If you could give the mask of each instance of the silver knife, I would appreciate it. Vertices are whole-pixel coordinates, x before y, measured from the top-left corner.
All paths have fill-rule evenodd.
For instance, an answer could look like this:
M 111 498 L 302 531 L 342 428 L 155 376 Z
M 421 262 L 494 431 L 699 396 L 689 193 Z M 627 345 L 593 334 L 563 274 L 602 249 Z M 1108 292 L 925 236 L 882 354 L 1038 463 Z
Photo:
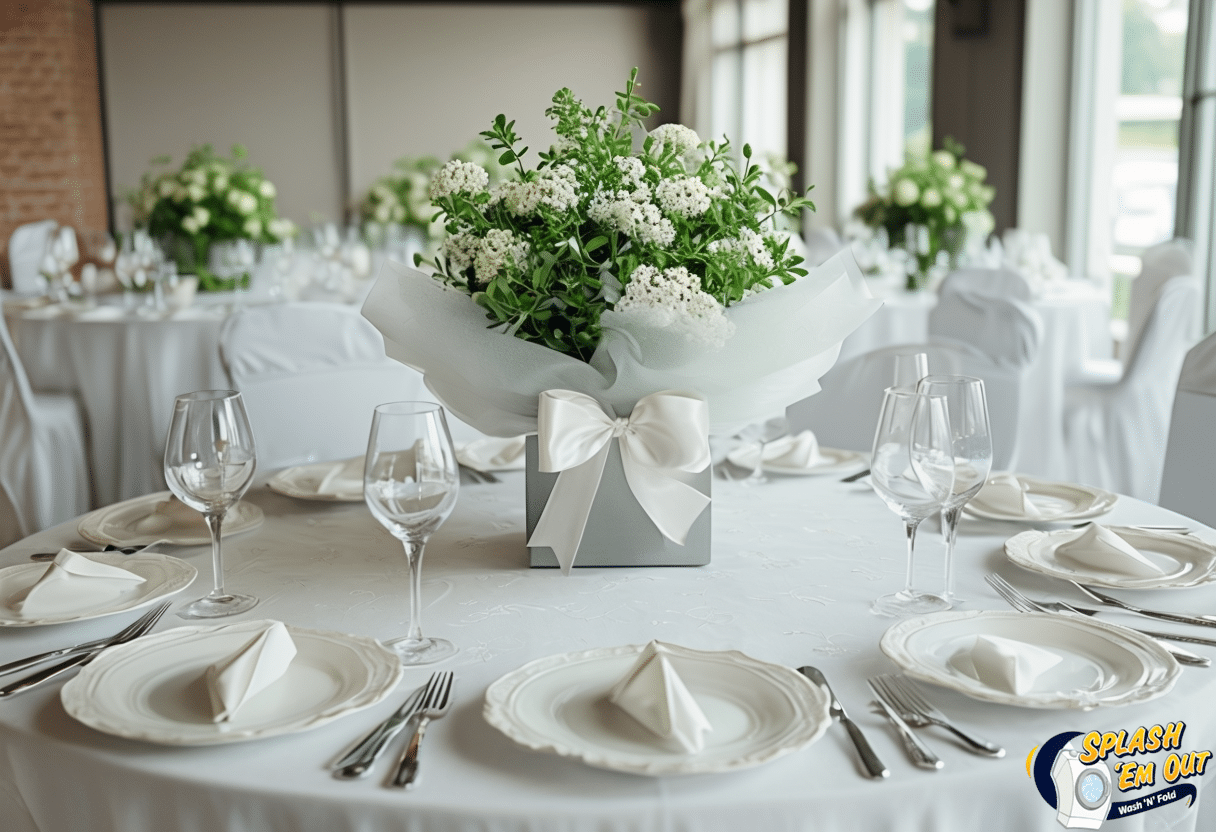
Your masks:
M 875 778 L 884 778 L 889 776 L 889 771 L 874 752 L 858 726 L 850 719 L 822 673 L 814 666 L 804 666 L 798 669 L 808 679 L 825 690 L 830 700 L 830 714 L 845 726 L 869 775 Z
M 876 702 L 896 729 L 910 758 L 919 767 L 937 771 L 944 767 L 944 762 L 924 743 L 915 734 L 892 707 L 887 703 L 881 691 L 877 689 L 873 683 L 869 683 L 870 689 L 874 693 Z
M 421 702 L 423 693 L 428 686 L 424 685 L 417 688 L 393 714 L 369 733 L 349 752 L 331 766 L 335 779 L 353 779 L 365 776 L 369 771 L 386 744 L 401 731 L 413 716 Z

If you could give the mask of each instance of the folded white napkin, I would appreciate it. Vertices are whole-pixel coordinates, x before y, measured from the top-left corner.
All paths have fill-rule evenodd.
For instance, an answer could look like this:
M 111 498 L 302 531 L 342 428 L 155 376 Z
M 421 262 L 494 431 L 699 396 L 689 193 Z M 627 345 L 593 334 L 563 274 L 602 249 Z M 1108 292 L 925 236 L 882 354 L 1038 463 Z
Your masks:
M 525 458 L 526 436 L 518 436 L 509 438 L 487 437 L 470 442 L 462 446 L 457 452 L 458 461 L 465 466 L 484 472 L 510 470 L 522 470 L 525 466 Z
M 805 430 L 793 436 L 786 435 L 763 445 L 763 459 L 765 463 L 791 469 L 808 469 L 821 462 L 823 458 L 819 451 L 819 445 L 814 433 L 809 430 Z
M 186 528 L 204 523 L 199 512 L 182 503 L 175 495 L 156 503 L 148 514 L 135 520 L 129 527 L 132 531 L 142 534 L 161 534 L 173 527 Z
M 358 456 L 332 465 L 317 486 L 317 494 L 342 498 L 361 499 L 363 495 L 363 488 L 364 456 Z
M 960 650 L 952 656 L 952 664 L 990 687 L 1017 695 L 1021 695 L 1032 689 L 1036 681 L 1042 674 L 1062 661 L 1062 656 L 1052 651 L 1024 642 L 991 635 L 978 635 L 971 646 Z
M 631 669 L 611 690 L 609 699 L 658 737 L 675 740 L 686 753 L 696 753 L 704 747 L 704 732 L 711 731 L 712 727 L 670 662 L 667 649 L 661 642 L 652 641 L 644 649 Z
M 1043 514 L 1030 498 L 1027 485 L 1015 473 L 1003 472 L 991 476 L 976 497 L 977 500 L 993 509 L 1010 514 L 1020 514 L 1029 518 L 1041 518 Z
M 119 595 L 125 590 L 144 582 L 145 578 L 119 567 L 101 563 L 65 548 L 60 550 L 41 577 L 30 587 L 16 593 L 8 599 L 9 606 L 26 617 L 35 617 L 70 606 L 86 606 L 93 602 L 101 602 Z
M 1137 578 L 1149 578 L 1161 576 L 1163 571 L 1117 534 L 1103 525 L 1090 522 L 1078 537 L 1058 546 L 1056 550 L 1057 555 L 1078 565 Z
M 294 643 L 283 622 L 266 622 L 266 627 L 256 633 L 236 652 L 208 667 L 203 674 L 210 698 L 214 723 L 230 721 L 241 707 L 284 675 L 297 652 Z

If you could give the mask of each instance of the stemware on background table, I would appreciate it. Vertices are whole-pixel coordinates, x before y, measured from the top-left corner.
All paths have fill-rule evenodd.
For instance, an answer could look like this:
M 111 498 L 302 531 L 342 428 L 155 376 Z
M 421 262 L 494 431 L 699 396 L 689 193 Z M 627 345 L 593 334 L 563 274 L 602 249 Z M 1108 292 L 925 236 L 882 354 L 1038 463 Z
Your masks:
M 947 609 L 950 605 L 945 599 L 914 589 L 914 550 L 916 529 L 924 519 L 939 511 L 952 490 L 954 470 L 949 418 L 945 397 L 917 393 L 913 390 L 889 388 L 885 393 L 874 440 L 871 464 L 871 482 L 874 489 L 890 509 L 904 521 L 907 544 L 907 575 L 904 590 L 878 598 L 871 609 L 877 614 L 892 615 L 929 612 Z
M 214 583 L 212 592 L 182 609 L 177 614 L 184 618 L 215 618 L 245 612 L 257 605 L 257 599 L 251 595 L 225 592 L 221 544 L 222 523 L 229 508 L 238 501 L 251 484 L 256 466 L 256 454 L 253 433 L 239 392 L 227 390 L 193 392 L 177 397 L 168 433 L 164 461 L 165 477 L 170 489 L 182 502 L 203 514 L 211 534 Z
M 384 642 L 408 665 L 427 664 L 447 659 L 458 651 L 448 640 L 423 637 L 421 629 L 421 569 L 425 543 L 454 509 L 459 487 L 458 465 L 443 410 L 439 405 L 428 402 L 396 402 L 377 406 L 374 413 L 364 470 L 364 498 L 373 516 L 403 543 L 409 571 L 410 623 L 405 636 Z
M 992 444 L 984 385 L 981 379 L 965 376 L 931 375 L 920 379 L 917 389 L 924 394 L 945 396 L 952 439 L 952 451 L 954 462 L 954 482 L 952 490 L 941 510 L 942 530 L 946 545 L 943 591 L 943 598 L 952 603 L 956 600 L 953 591 L 953 555 L 959 518 L 963 507 L 985 484 L 992 465 Z

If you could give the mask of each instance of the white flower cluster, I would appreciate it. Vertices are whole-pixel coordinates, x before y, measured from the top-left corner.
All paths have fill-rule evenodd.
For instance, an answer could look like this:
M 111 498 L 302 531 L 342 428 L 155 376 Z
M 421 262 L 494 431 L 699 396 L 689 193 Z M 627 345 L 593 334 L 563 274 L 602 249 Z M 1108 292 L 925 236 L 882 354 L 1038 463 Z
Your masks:
M 522 269 L 526 265 L 530 252 L 530 246 L 527 241 L 518 239 L 511 231 L 503 229 L 490 229 L 483 238 L 479 237 L 469 228 L 447 237 L 442 244 L 443 255 L 453 273 L 462 273 L 472 265 L 478 285 L 486 285 L 506 267 L 512 265 Z
M 764 269 L 772 269 L 774 265 L 773 257 L 766 244 L 765 239 L 762 235 L 747 228 L 742 228 L 738 238 L 728 238 L 712 241 L 707 245 L 707 249 L 710 253 L 735 252 L 750 259 L 752 263 Z
M 370 189 L 367 200 L 370 210 L 371 217 L 377 222 L 384 223 L 397 223 L 405 220 L 405 207 L 400 201 L 392 189 L 383 184 L 377 184 Z
M 489 174 L 484 168 L 474 163 L 453 160 L 448 162 L 436 172 L 430 183 L 429 196 L 433 200 L 460 193 L 471 194 L 486 190 L 489 184 Z
M 501 202 L 513 213 L 519 216 L 532 215 L 541 204 L 559 213 L 565 213 L 577 207 L 580 201 L 577 175 L 571 166 L 564 164 L 540 172 L 535 179 L 527 181 L 512 180 L 501 183 L 493 189 L 487 207 L 491 207 Z
M 653 139 L 652 153 L 659 156 L 667 146 L 673 148 L 676 155 L 682 156 L 701 145 L 701 140 L 695 131 L 683 125 L 671 123 L 661 125 L 650 132 L 649 136 Z
M 702 290 L 699 277 L 680 266 L 659 271 L 656 267 L 644 264 L 638 266 L 631 275 L 623 297 L 615 304 L 614 311 L 639 314 L 649 325 L 684 333 L 685 338 L 710 346 L 720 346 L 734 334 L 734 324 L 725 316 L 725 311 L 715 298 Z
M 658 206 L 649 201 L 649 188 L 644 185 L 632 193 L 624 190 L 614 191 L 599 191 L 593 196 L 588 208 L 588 217 L 603 225 L 621 232 L 643 244 L 669 246 L 675 240 L 675 227 L 669 219 L 663 216 Z
M 227 202 L 240 213 L 243 215 L 248 215 L 253 213 L 257 210 L 258 204 L 257 198 L 253 194 L 234 188 L 227 191 L 226 198 Z
M 689 218 L 703 215 L 709 208 L 711 203 L 710 190 L 698 177 L 681 176 L 661 181 L 654 192 L 660 205 L 667 213 Z
M 183 218 L 181 222 L 182 228 L 186 231 L 192 234 L 196 233 L 209 224 L 211 217 L 210 211 L 206 208 L 202 206 L 195 206 L 192 213 Z

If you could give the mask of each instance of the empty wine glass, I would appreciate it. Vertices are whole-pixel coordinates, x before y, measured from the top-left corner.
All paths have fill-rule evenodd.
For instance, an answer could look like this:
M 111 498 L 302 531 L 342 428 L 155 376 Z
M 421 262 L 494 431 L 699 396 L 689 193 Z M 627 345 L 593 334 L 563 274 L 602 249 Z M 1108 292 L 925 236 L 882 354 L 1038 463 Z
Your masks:
M 919 382 L 918 391 L 927 395 L 942 396 L 946 399 L 951 431 L 955 471 L 953 487 L 941 510 L 943 536 L 946 544 L 943 597 L 952 603 L 958 601 L 953 592 L 953 574 L 952 561 L 958 523 L 962 508 L 981 488 L 987 479 L 992 463 L 992 444 L 984 384 L 981 379 L 965 376 L 943 375 L 929 375 Z
M 890 388 L 886 390 L 873 445 L 871 468 L 871 485 L 888 507 L 904 520 L 907 543 L 907 575 L 904 590 L 877 598 L 872 607 L 873 613 L 885 615 L 916 614 L 948 609 L 950 604 L 940 597 L 914 589 L 914 546 L 917 527 L 927 517 L 939 511 L 951 492 L 954 473 L 949 417 L 945 397 L 918 393 L 914 390 Z
M 927 354 L 922 352 L 900 354 L 894 355 L 894 373 L 893 386 L 897 388 L 914 389 L 919 381 L 929 374 Z
M 245 612 L 259 603 L 255 596 L 225 592 L 221 540 L 222 523 L 226 513 L 248 489 L 256 468 L 254 436 L 239 392 L 228 390 L 210 390 L 190 393 L 176 397 L 165 450 L 164 471 L 169 488 L 184 504 L 202 513 L 211 533 L 214 582 L 212 592 L 177 613 L 181 618 L 215 618 Z
M 375 407 L 364 468 L 364 498 L 374 517 L 403 544 L 409 571 L 410 620 L 407 634 L 384 643 L 407 665 L 429 664 L 449 658 L 458 651 L 450 641 L 422 636 L 421 628 L 421 566 L 426 542 L 450 514 L 456 502 L 459 482 L 457 461 L 442 407 L 428 402 L 395 402 Z

